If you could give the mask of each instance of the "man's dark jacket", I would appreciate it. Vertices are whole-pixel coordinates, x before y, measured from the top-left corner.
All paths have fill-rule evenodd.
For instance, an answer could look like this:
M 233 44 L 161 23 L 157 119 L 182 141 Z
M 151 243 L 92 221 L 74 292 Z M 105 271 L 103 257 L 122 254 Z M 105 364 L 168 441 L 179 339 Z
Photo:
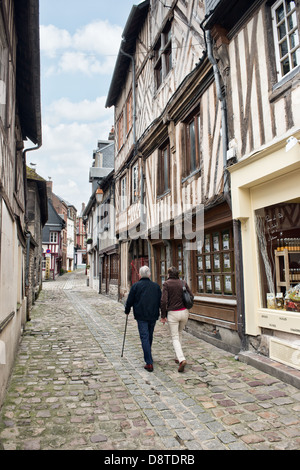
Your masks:
M 154 322 L 159 318 L 160 305 L 161 297 L 161 290 L 159 285 L 148 278 L 142 278 L 132 286 L 129 294 L 127 300 L 125 307 L 125 313 L 128 315 L 132 306 L 135 319 L 138 320 Z

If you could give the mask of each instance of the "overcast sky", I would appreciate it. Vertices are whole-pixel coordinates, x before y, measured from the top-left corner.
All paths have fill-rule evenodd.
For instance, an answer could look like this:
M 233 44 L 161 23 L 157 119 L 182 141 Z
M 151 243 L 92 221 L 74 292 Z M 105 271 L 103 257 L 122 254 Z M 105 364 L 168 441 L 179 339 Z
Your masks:
M 80 214 L 82 201 L 87 204 L 91 194 L 91 185 L 89 181 L 89 169 L 92 163 L 93 150 L 97 148 L 98 139 L 107 139 L 113 123 L 113 108 L 106 109 L 105 104 L 124 27 L 133 5 L 142 1 L 118 0 L 40 0 L 41 75 L 43 144 L 41 149 L 27 154 L 27 164 L 34 163 L 37 173 L 47 180 L 51 177 L 54 192 L 75 206 Z

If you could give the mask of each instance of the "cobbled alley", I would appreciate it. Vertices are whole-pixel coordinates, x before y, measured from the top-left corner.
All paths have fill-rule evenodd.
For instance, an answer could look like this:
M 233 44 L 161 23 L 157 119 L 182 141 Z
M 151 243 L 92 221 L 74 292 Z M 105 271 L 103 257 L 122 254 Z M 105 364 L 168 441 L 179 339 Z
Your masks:
M 86 285 L 86 277 L 82 271 L 61 276 L 57 281 L 44 283 L 42 292 L 34 307 L 31 321 L 26 326 L 5 400 L 1 409 L 0 432 L 0 447 L 4 450 L 103 450 L 110 451 L 157 450 L 161 451 L 234 450 L 300 450 L 300 390 L 249 365 L 235 360 L 234 356 L 186 333 L 183 340 L 188 364 L 183 374 L 178 374 L 168 328 L 158 321 L 156 326 L 153 347 L 154 373 L 145 372 L 141 346 L 135 321 L 131 312 L 128 323 L 124 354 L 121 358 L 125 321 L 123 305 L 97 293 Z

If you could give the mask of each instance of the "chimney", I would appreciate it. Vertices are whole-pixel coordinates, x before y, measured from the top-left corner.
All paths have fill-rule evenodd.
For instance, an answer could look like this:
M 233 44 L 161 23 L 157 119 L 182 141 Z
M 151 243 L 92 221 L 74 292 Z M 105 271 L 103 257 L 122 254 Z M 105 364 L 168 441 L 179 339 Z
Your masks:
M 46 182 L 47 190 L 47 195 L 48 199 L 51 199 L 52 201 L 52 196 L 53 182 L 50 180 Z
M 109 134 L 108 140 L 114 140 L 115 134 L 114 126 L 113 125 Z

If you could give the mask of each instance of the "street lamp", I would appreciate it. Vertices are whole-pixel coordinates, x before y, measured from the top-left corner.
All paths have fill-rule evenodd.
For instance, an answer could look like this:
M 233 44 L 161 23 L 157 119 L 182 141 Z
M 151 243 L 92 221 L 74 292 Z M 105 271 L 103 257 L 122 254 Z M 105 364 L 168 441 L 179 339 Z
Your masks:
M 95 198 L 96 196 L 96 200 L 98 205 L 102 203 L 103 199 L 103 190 L 99 188 L 96 191 Z

